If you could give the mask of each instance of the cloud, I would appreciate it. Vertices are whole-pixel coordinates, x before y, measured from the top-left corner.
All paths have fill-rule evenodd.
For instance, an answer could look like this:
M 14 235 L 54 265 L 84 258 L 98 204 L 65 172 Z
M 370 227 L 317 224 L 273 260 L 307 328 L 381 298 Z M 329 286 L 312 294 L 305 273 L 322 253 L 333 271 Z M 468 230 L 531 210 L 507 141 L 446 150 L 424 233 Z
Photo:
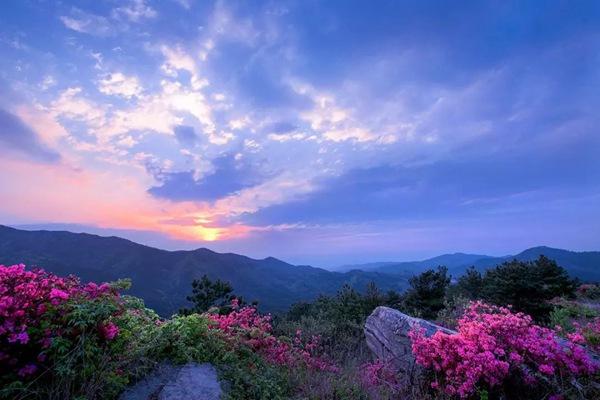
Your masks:
M 183 125 L 179 125 L 174 128 L 174 133 L 177 139 L 182 145 L 188 146 L 192 146 L 197 143 L 198 138 L 193 127 Z
M 43 91 L 45 91 L 52 87 L 54 87 L 56 84 L 57 83 L 54 77 L 50 75 L 46 75 L 43 80 L 39 85 L 40 89 Z
M 138 96 L 143 90 L 139 83 L 138 78 L 134 76 L 126 76 L 119 72 L 107 75 L 106 77 L 99 81 L 99 91 L 105 94 L 122 96 L 126 98 L 130 98 L 134 96 Z
M 162 176 L 163 182 L 161 186 L 152 187 L 149 191 L 152 195 L 177 201 L 213 201 L 232 194 L 245 188 L 254 186 L 264 179 L 260 172 L 247 162 L 230 154 L 216 158 L 213 162 L 213 171 L 204 175 L 199 179 L 194 179 L 194 171 L 166 173 Z
M 59 97 L 50 104 L 49 111 L 55 116 L 68 118 L 76 120 L 84 121 L 91 126 L 96 128 L 102 126 L 106 121 L 106 114 L 103 107 L 86 98 L 81 95 L 82 91 L 82 87 L 71 87 L 60 93 Z
M 539 148 L 536 155 L 527 147 L 511 153 L 499 152 L 495 154 L 412 166 L 394 165 L 385 165 L 369 168 L 350 170 L 336 177 L 320 179 L 314 182 L 315 189 L 296 199 L 248 213 L 242 219 L 245 223 L 260 225 L 306 223 L 363 223 L 368 221 L 419 220 L 433 220 L 472 217 L 498 213 L 533 212 L 551 201 L 579 198 L 582 193 L 600 193 L 600 165 L 596 162 L 593 148 L 600 148 L 599 139 L 591 139 L 579 144 L 581 150 L 577 159 L 573 160 L 571 154 L 560 149 Z
M 172 0 L 175 2 L 185 9 L 188 10 L 191 8 L 192 2 L 194 0 Z
M 106 142 L 119 135 L 125 134 L 131 131 L 152 131 L 172 135 L 174 127 L 183 123 L 185 114 L 193 116 L 202 127 L 204 132 L 217 138 L 228 138 L 227 134 L 215 132 L 215 124 L 213 120 L 211 104 L 202 92 L 190 89 L 178 82 L 163 80 L 160 87 L 160 91 L 145 95 L 140 92 L 141 88 L 135 80 L 119 75 L 113 75 L 102 80 L 98 89 L 107 94 L 120 94 L 124 96 L 133 96 L 137 92 L 136 101 L 130 105 L 117 108 L 108 107 L 103 103 L 97 103 L 83 96 L 83 89 L 79 87 L 70 88 L 64 91 L 51 104 L 49 108 L 53 116 L 85 122 L 89 129 L 88 134 L 92 134 L 101 142 Z
M 60 155 L 53 150 L 41 143 L 36 133 L 23 123 L 23 121 L 13 114 L 6 111 L 0 108 L 0 142 L 8 149 L 13 150 L 34 160 L 46 163 L 54 163 L 60 160 Z
M 197 73 L 197 67 L 195 59 L 179 46 L 173 47 L 164 45 L 161 47 L 161 51 L 166 61 L 162 64 L 161 68 L 168 76 L 177 77 L 177 71 L 187 71 L 190 75 L 190 80 L 193 90 L 199 90 L 208 85 L 208 81 L 199 77 Z
M 89 13 L 76 8 L 73 8 L 69 16 L 61 16 L 60 19 L 67 28 L 78 32 L 103 37 L 109 36 L 115 34 L 113 27 L 109 20 L 105 17 Z
M 268 135 L 268 139 L 279 142 L 286 142 L 292 140 L 302 140 L 306 138 L 306 135 L 302 133 L 297 133 L 275 134 L 273 133 Z
M 296 93 L 309 97 L 312 101 L 313 105 L 310 109 L 300 114 L 300 118 L 310 124 L 311 129 L 321 134 L 324 139 L 336 142 L 341 142 L 349 140 L 353 140 L 359 142 L 367 142 L 381 139 L 381 136 L 375 134 L 358 122 L 351 110 L 345 108 L 339 107 L 333 95 L 320 92 L 310 85 L 294 80 L 289 83 Z M 390 138 L 387 138 L 386 143 L 394 140 Z
M 5 74 L 25 101 L 38 102 L 25 107 L 15 107 L 12 94 L 1 104 L 35 132 L 43 145 L 60 152 L 63 161 L 82 171 L 98 168 L 102 177 L 85 176 L 110 182 L 127 176 L 128 196 L 145 204 L 139 219 L 154 229 L 164 229 L 159 221 L 201 221 L 211 238 L 217 229 L 241 231 L 273 240 L 277 233 L 290 232 L 290 242 L 301 229 L 308 242 L 313 233 L 329 243 L 376 243 L 375 236 L 393 242 L 394 231 L 405 240 L 415 231 L 400 229 L 407 220 L 418 220 L 420 231 L 435 234 L 438 224 L 529 210 L 530 222 L 542 216 L 543 200 L 564 201 L 564 218 L 577 207 L 576 196 L 590 198 L 598 191 L 591 181 L 597 178 L 598 163 L 590 154 L 600 149 L 596 134 L 598 123 L 598 38 L 595 6 L 565 7 L 557 2 L 548 4 L 543 13 L 535 6 L 444 5 L 387 3 L 376 8 L 354 2 L 345 7 L 323 2 L 248 3 L 202 2 L 163 5 L 153 1 L 128 1 L 70 10 L 60 19 L 67 28 L 103 38 L 69 35 L 69 47 L 52 41 L 44 45 L 44 54 L 36 54 L 27 43 L 35 27 L 24 24 L 24 34 L 5 34 L 22 44 L 4 54 Z M 127 198 L 111 205 L 135 209 Z M 238 230 L 239 221 L 254 224 Z M 169 28 L 164 21 L 181 21 Z M 95 195 L 114 185 L 106 183 Z M 66 199 L 51 204 L 70 205 Z
M 130 0 L 128 4 L 117 8 L 113 10 L 113 15 L 118 18 L 122 16 L 126 17 L 129 21 L 134 22 L 139 22 L 144 19 L 150 19 L 155 18 L 158 14 L 155 9 L 146 4 L 145 0 Z

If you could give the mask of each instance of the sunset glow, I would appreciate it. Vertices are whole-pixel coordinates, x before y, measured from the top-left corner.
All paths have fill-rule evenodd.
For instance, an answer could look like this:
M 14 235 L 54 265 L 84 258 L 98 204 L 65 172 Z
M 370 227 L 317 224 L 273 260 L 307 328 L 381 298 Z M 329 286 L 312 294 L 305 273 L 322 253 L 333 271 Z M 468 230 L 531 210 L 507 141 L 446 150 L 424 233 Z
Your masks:
M 471 251 L 503 254 L 538 244 L 577 249 L 595 246 L 600 235 L 600 137 L 598 133 L 600 97 L 598 8 L 566 5 L 520 6 L 510 3 L 449 8 L 390 1 L 372 9 L 367 2 L 350 2 L 345 8 L 322 2 L 135 1 L 115 2 L 3 2 L 0 15 L 0 223 L 41 228 L 64 224 L 92 232 L 105 230 L 160 247 L 191 248 L 207 245 L 218 250 L 244 252 L 259 257 L 274 255 L 294 261 L 321 264 L 381 258 L 425 256 L 447 251 Z

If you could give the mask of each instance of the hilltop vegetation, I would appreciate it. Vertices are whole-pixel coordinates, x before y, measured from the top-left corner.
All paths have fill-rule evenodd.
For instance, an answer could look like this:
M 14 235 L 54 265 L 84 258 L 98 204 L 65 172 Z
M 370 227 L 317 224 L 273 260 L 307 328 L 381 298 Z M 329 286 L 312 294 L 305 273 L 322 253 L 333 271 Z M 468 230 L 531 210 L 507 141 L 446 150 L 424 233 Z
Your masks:
M 458 253 L 442 255 L 421 261 L 397 262 L 385 262 L 351 265 L 340 267 L 339 271 L 359 270 L 397 275 L 405 277 L 424 272 L 434 266 L 442 265 L 447 267 L 449 272 L 456 277 L 463 274 L 467 268 L 474 267 L 477 271 L 482 272 L 497 265 L 515 260 L 520 261 L 534 261 L 543 255 L 553 260 L 566 269 L 569 274 L 584 281 L 600 281 L 600 271 L 597 267 L 600 263 L 600 252 L 594 251 L 575 252 L 542 246 L 538 246 L 526 250 L 518 254 L 501 257 L 495 257 L 483 255 Z
M 392 291 L 382 292 L 372 283 L 363 294 L 346 285 L 334 296 L 322 296 L 313 302 L 296 304 L 285 314 L 272 321 L 270 316 L 259 314 L 253 306 L 242 306 L 228 285 L 205 278 L 193 285 L 194 309 L 165 320 L 146 307 L 140 299 L 119 294 L 129 283 L 121 281 L 110 284 L 81 284 L 76 277 L 62 278 L 40 270 L 28 271 L 21 265 L 0 268 L 0 338 L 1 398 L 12 399 L 113 399 L 129 384 L 142 377 L 160 362 L 210 362 L 217 366 L 228 388 L 225 396 L 232 399 L 355 399 L 533 398 L 544 399 L 551 395 L 575 399 L 595 398 L 598 394 L 598 366 L 586 352 L 597 350 L 600 342 L 600 314 L 590 303 L 600 299 L 600 287 L 585 285 L 577 292 L 562 269 L 549 260 L 542 258 L 535 263 L 505 264 L 490 272 L 490 276 L 501 275 L 510 285 L 518 283 L 517 276 L 506 271 L 546 268 L 546 278 L 560 283 L 546 293 L 561 295 L 539 318 L 561 326 L 559 330 L 537 325 L 525 314 L 480 302 L 467 304 L 460 310 L 461 300 L 470 287 L 466 278 L 451 286 L 444 268 L 429 271 L 411 280 L 411 289 L 403 294 Z M 418 361 L 430 373 L 410 382 L 380 360 L 373 360 L 365 345 L 362 329 L 366 316 L 380 304 L 424 314 L 439 308 L 436 316 L 441 323 L 458 327 L 459 333 L 454 336 L 440 335 L 426 339 L 414 331 L 413 347 Z

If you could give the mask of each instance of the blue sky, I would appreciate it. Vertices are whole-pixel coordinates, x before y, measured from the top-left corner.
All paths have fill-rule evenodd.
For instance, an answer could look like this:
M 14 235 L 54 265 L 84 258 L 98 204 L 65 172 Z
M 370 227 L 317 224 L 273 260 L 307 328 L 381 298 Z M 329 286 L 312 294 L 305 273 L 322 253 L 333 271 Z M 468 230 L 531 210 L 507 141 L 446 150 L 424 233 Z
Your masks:
M 290 261 L 324 266 L 377 260 L 421 258 L 451 251 L 504 254 L 541 244 L 578 250 L 600 249 L 600 3 L 593 1 L 368 1 L 231 1 L 153 0 L 53 2 L 28 0 L 0 3 L 0 197 L 0 223 L 48 227 L 117 234 L 166 249 L 204 247 L 262 257 L 271 255 Z

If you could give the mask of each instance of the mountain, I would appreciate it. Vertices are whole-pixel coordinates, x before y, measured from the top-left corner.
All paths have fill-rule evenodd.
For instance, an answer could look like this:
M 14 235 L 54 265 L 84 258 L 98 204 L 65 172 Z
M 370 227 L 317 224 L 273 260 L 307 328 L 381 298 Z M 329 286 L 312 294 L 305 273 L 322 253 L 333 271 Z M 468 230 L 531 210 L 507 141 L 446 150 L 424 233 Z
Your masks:
M 479 260 L 488 258 L 490 256 L 460 253 L 454 253 L 452 254 L 446 254 L 420 261 L 392 262 L 378 262 L 363 264 L 348 265 L 337 268 L 338 271 L 349 271 L 353 270 L 372 271 L 376 271 L 385 273 L 400 274 L 407 274 L 411 275 L 422 272 L 433 267 L 441 265 L 447 266 L 448 268 L 461 267 L 465 265 L 469 265 Z
M 538 258 L 542 255 L 554 260 L 568 271 L 570 275 L 578 278 L 584 281 L 592 281 L 596 282 L 600 281 L 600 251 L 591 251 L 577 252 L 543 246 L 538 246 L 526 250 L 513 256 L 497 257 L 490 257 L 478 260 L 472 264 L 479 270 L 483 270 L 501 263 L 515 259 L 521 261 L 532 261 Z
M 539 246 L 525 250 L 519 254 L 499 257 L 461 253 L 447 254 L 420 261 L 394 262 L 384 262 L 342 266 L 338 270 L 343 271 L 358 270 L 391 274 L 405 278 L 431 268 L 441 265 L 446 265 L 453 276 L 460 276 L 468 267 L 472 266 L 481 271 L 514 259 L 521 261 L 532 261 L 543 255 L 555 261 L 568 271 L 570 275 L 585 281 L 600 281 L 600 252 L 596 251 L 576 252 L 543 246 Z
M 131 278 L 133 282 L 130 294 L 144 299 L 147 305 L 163 315 L 167 315 L 188 304 L 185 299 L 191 291 L 191 281 L 206 274 L 213 279 L 218 278 L 230 282 L 238 294 L 249 300 L 258 300 L 262 311 L 284 311 L 294 302 L 313 299 L 320 294 L 333 294 L 346 282 L 361 291 L 372 280 L 383 290 L 402 290 L 407 287 L 406 279 L 398 276 L 393 277 L 377 272 L 352 271 L 344 273 L 334 272 L 308 266 L 296 266 L 271 257 L 259 260 L 235 254 L 220 254 L 204 248 L 188 251 L 166 251 L 138 244 L 125 239 L 62 231 L 26 231 L 0 225 L 0 264 L 8 265 L 18 263 L 40 267 L 60 275 L 76 274 L 84 281 L 111 281 L 121 278 Z

